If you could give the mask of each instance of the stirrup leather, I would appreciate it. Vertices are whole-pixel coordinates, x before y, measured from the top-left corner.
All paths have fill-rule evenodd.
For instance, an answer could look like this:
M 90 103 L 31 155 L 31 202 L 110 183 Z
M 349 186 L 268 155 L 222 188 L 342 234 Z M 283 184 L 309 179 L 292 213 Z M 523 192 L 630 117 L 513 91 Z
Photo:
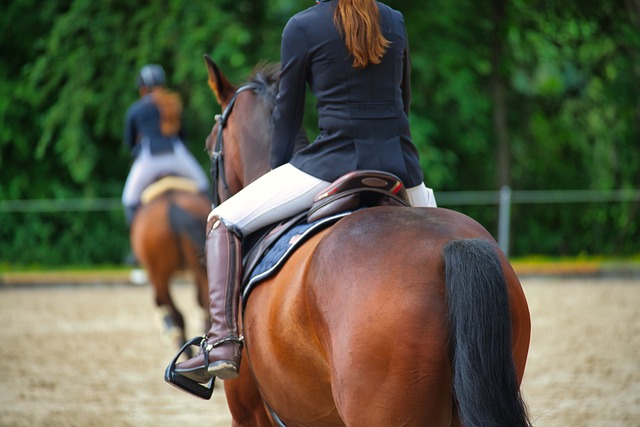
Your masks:
M 212 377 L 210 381 L 205 385 L 199 383 L 175 372 L 175 366 L 180 356 L 191 346 L 199 346 L 204 347 L 203 342 L 206 343 L 206 337 L 195 337 L 185 343 L 167 367 L 165 371 L 164 379 L 168 383 L 180 389 L 203 399 L 208 400 L 211 398 L 215 384 L 215 377 Z M 208 363 L 208 349 L 204 360 Z
M 242 334 L 238 337 L 231 335 L 227 337 L 217 341 L 212 344 L 208 344 L 206 335 L 202 339 L 200 346 L 201 350 L 204 354 L 205 363 L 208 369 L 209 361 L 208 360 L 209 353 L 212 349 L 229 342 L 237 343 L 240 347 L 240 351 L 242 350 L 244 343 L 244 338 Z
M 200 350 L 204 357 L 204 363 L 207 370 L 209 370 L 210 363 L 209 358 L 209 354 L 211 350 L 224 344 L 229 343 L 235 343 L 239 345 L 239 351 L 241 354 L 244 343 L 244 338 L 241 334 L 240 337 L 231 335 L 225 338 L 219 340 L 211 344 L 207 343 L 206 334 L 202 339 L 200 346 L 201 350 Z M 240 368 L 237 365 L 236 368 Z

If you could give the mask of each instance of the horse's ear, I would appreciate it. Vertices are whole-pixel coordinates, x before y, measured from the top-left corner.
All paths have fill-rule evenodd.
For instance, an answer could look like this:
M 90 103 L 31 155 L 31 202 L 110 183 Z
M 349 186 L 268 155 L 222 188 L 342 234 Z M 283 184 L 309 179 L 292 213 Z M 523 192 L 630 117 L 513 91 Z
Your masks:
M 204 58 L 208 73 L 208 84 L 213 91 L 219 104 L 223 107 L 227 105 L 237 88 L 232 84 L 229 81 L 209 55 L 205 53 Z

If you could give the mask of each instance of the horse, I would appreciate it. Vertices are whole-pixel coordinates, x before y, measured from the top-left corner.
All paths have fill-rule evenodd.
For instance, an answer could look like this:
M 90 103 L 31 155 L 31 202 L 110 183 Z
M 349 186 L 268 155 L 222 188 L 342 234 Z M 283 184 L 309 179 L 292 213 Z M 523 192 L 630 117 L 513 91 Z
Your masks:
M 208 307 L 208 290 L 206 267 L 202 259 L 206 222 L 211 206 L 210 198 L 197 190 L 197 184 L 190 179 L 174 176 L 165 176 L 156 181 L 144 190 L 141 197 L 142 206 L 138 210 L 133 219 L 130 230 L 130 239 L 133 251 L 141 265 L 145 268 L 154 293 L 155 301 L 164 334 L 179 349 L 186 341 L 184 317 L 173 301 L 170 291 L 171 280 L 178 271 L 189 270 L 192 274 L 199 306 L 204 309 Z M 205 315 L 203 332 L 208 330 L 210 319 Z
M 531 325 L 527 302 L 517 275 L 489 231 L 463 213 L 441 208 L 383 207 L 360 208 L 304 242 L 274 275 L 261 282 L 241 305 L 238 323 L 245 343 L 239 378 L 223 382 L 233 426 L 494 426 L 531 426 L 520 389 L 529 347 Z M 257 67 L 249 82 L 237 88 L 208 55 L 204 55 L 209 84 L 222 110 L 205 143 L 213 161 L 219 161 L 217 186 L 222 201 L 269 170 L 269 121 L 278 84 L 277 65 Z

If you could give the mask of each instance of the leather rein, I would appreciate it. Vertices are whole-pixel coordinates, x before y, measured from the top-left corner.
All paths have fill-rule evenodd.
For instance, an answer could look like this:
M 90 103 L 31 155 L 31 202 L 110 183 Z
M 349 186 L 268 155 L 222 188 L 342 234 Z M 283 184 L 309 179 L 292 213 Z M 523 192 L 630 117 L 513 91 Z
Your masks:
M 221 202 L 219 191 L 219 182 L 221 181 L 224 189 L 229 196 L 232 195 L 227 182 L 224 166 L 223 133 L 234 105 L 239 94 L 247 90 L 255 90 L 258 86 L 254 84 L 246 84 L 238 88 L 227 105 L 222 113 L 215 116 L 215 120 L 219 126 L 213 151 L 211 154 L 211 167 L 213 207 L 219 206 Z

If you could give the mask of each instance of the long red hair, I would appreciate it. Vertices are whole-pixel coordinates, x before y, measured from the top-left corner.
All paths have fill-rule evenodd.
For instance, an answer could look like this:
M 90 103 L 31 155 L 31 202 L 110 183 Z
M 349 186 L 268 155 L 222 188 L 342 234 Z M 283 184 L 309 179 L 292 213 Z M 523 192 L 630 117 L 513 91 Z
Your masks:
M 334 15 L 334 22 L 345 38 L 347 50 L 353 57 L 353 68 L 362 69 L 371 63 L 376 64 L 380 63 L 390 43 L 383 35 L 380 28 L 379 9 L 375 0 L 339 0 Z
M 160 112 L 160 125 L 162 134 L 166 136 L 173 136 L 178 134 L 181 128 L 182 102 L 180 96 L 176 93 L 159 86 L 152 89 L 152 93 L 153 99 Z

